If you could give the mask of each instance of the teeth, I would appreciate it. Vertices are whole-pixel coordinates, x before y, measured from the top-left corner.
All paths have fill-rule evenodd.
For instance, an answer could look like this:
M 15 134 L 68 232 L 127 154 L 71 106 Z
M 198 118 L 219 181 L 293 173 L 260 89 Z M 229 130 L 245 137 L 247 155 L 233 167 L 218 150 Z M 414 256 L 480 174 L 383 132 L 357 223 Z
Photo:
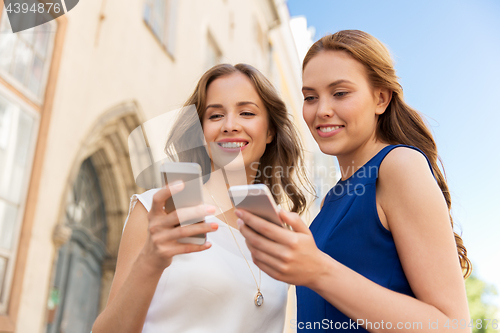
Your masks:
M 220 145 L 224 148 L 240 148 L 246 145 L 246 143 L 244 142 L 225 142 L 227 143 L 223 143 Z
M 344 126 L 335 126 L 331 127 L 320 127 L 320 131 L 326 133 L 330 132 L 339 128 L 343 127 Z

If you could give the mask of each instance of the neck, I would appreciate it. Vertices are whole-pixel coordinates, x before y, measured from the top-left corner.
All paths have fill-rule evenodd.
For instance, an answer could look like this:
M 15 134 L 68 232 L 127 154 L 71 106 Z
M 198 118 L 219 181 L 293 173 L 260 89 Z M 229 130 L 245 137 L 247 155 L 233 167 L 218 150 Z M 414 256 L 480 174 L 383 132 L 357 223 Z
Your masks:
M 336 156 L 338 160 L 341 174 L 343 180 L 345 180 L 352 176 L 354 173 L 362 167 L 382 149 L 389 144 L 379 141 L 369 141 L 371 142 L 366 142 L 362 145 L 354 150 L 341 155 Z
M 232 227 L 238 228 L 236 221 L 237 217 L 234 213 L 235 209 L 229 196 L 227 191 L 229 187 L 233 186 L 251 184 L 256 174 L 256 169 L 242 167 L 240 168 L 232 168 L 228 170 L 219 168 L 217 169 L 213 168 L 209 180 L 204 185 L 204 202 L 216 206 L 217 210 L 215 214 L 218 218 Z
M 250 167 L 243 167 L 236 169 L 224 169 L 224 173 L 226 177 L 227 182 L 226 183 L 228 188 L 232 186 L 245 185 L 249 184 L 253 184 L 257 169 L 254 169 Z

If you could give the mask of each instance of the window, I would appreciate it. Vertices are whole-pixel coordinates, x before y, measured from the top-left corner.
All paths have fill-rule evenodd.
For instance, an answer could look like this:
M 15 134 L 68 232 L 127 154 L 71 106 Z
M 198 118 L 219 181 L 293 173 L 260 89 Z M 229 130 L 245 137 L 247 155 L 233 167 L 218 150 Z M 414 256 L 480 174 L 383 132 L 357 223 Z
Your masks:
M 38 128 L 39 116 L 36 112 L 22 105 L 16 96 L 0 85 L 0 313 L 5 313 L 8 304 L 9 294 L 21 224 L 23 218 L 24 204 L 31 171 L 32 161 Z
M 169 54 L 173 56 L 175 49 L 175 31 L 178 5 L 179 1 L 177 0 L 146 0 L 144 11 L 144 19 L 147 24 L 160 42 L 166 49 Z
M 0 29 L 0 75 L 4 78 L 17 89 L 37 104 L 42 104 L 44 91 L 49 69 L 54 36 L 56 29 L 56 23 L 53 21 L 13 34 L 6 15 L 5 10 L 1 16 Z

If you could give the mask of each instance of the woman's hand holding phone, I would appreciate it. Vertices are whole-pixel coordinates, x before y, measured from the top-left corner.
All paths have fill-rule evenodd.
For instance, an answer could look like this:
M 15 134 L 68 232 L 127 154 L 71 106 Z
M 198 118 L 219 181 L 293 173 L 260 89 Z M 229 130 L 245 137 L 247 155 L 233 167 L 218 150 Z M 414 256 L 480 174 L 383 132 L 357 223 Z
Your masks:
M 247 211 L 239 209 L 235 212 L 239 219 L 240 231 L 245 238 L 255 264 L 270 276 L 278 280 L 291 284 L 312 287 L 316 279 L 328 269 L 328 262 L 331 258 L 318 249 L 310 231 L 298 214 L 288 212 L 282 209 L 279 213 L 280 220 L 292 227 L 292 231 L 265 220 Z
M 184 226 L 181 227 L 181 222 L 193 219 L 203 220 L 205 216 L 215 214 L 215 207 L 208 205 L 201 205 L 190 207 L 180 208 L 167 213 L 164 207 L 167 200 L 173 195 L 180 192 L 184 189 L 184 182 L 175 182 L 159 190 L 153 197 L 152 206 L 148 214 L 148 237 L 144 246 L 139 255 L 139 258 L 149 261 L 150 265 L 155 269 L 163 270 L 171 264 L 173 256 L 181 254 L 203 251 L 210 248 L 211 244 L 207 241 L 202 245 L 178 242 L 179 239 L 212 232 L 218 229 L 217 223 L 208 223 L 202 222 Z

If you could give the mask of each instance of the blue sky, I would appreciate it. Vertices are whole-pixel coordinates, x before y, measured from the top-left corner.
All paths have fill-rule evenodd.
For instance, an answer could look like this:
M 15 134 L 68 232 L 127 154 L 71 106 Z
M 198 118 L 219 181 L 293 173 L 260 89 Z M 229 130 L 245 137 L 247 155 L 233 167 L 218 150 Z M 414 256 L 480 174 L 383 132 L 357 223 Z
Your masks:
M 500 1 L 490 0 L 441 0 L 397 1 L 393 0 L 375 1 L 352 0 L 348 1 L 330 0 L 287 0 L 291 16 L 306 16 L 309 25 L 316 28 L 315 41 L 326 34 L 345 29 L 358 29 L 368 32 L 387 45 L 393 56 L 397 72 L 403 87 L 406 101 L 426 116 L 438 146 L 438 152 L 443 161 L 452 198 L 452 214 L 457 225 L 456 230 L 461 232 L 476 274 L 485 281 L 495 285 L 500 293 L 500 246 L 496 245 L 500 238 L 500 148 Z M 500 296 L 494 300 L 500 306 Z

